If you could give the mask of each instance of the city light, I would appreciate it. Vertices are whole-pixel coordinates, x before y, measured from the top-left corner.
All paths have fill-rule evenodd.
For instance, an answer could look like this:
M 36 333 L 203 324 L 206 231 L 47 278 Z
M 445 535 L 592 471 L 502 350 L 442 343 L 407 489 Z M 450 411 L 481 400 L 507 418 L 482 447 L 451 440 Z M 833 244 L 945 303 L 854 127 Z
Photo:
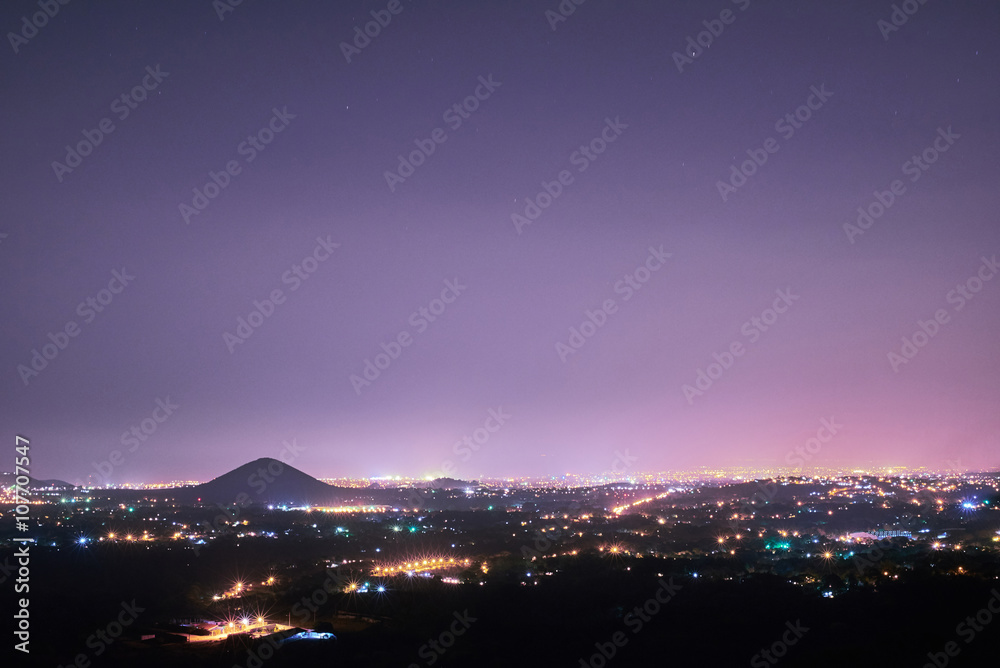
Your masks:
M 405 574 L 409 575 L 413 573 L 468 566 L 472 563 L 470 559 L 461 560 L 453 557 L 429 557 L 425 559 L 377 565 L 372 570 L 372 576 L 389 576 L 397 574 Z

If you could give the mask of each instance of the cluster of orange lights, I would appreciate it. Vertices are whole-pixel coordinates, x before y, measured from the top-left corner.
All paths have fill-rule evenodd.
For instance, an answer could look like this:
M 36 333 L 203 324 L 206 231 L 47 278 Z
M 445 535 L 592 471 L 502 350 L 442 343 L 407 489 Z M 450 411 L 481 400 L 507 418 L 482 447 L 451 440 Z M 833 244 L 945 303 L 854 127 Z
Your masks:
M 257 626 L 263 626 L 269 623 L 261 616 L 255 617 L 227 618 L 219 624 L 225 628 L 226 634 L 239 632 L 245 630 L 251 629 Z
M 359 513 L 385 513 L 392 509 L 388 506 L 380 505 L 369 505 L 367 506 L 338 506 L 328 507 L 316 506 L 308 508 L 306 512 L 318 512 L 344 514 Z
M 214 595 L 212 600 L 216 600 L 241 597 L 241 596 L 254 586 L 251 584 L 246 584 L 242 581 L 238 581 L 233 584 L 231 588 L 220 595 Z
M 99 538 L 100 541 L 124 541 L 128 542 L 143 541 L 150 541 L 154 540 L 154 537 L 149 535 L 145 530 L 141 536 L 137 536 L 130 534 L 121 535 L 114 532 L 109 532 L 107 536 Z
M 97 540 L 102 541 L 116 542 L 119 541 L 131 542 L 140 541 L 150 541 L 157 540 L 155 536 L 150 535 L 148 531 L 143 531 L 141 535 L 135 535 L 131 533 L 122 534 L 111 530 L 106 536 L 102 536 Z M 183 538 L 182 532 L 175 532 L 170 538 L 177 540 Z
M 671 493 L 666 492 L 655 496 L 644 498 L 625 505 L 616 507 L 611 510 L 614 514 L 619 515 L 631 508 L 667 497 Z
M 388 576 L 405 573 L 425 571 L 454 567 L 465 566 L 471 565 L 471 559 L 459 560 L 452 558 L 439 557 L 420 560 L 416 560 L 411 562 L 401 562 L 395 565 L 377 566 L 372 571 L 372 576 Z

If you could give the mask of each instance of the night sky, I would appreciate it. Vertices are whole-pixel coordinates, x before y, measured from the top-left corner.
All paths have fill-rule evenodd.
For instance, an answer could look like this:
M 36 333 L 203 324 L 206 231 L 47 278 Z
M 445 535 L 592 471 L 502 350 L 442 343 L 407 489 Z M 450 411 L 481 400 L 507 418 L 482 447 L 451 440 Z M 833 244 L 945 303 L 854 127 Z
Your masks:
M 980 2 L 907 2 L 897 11 L 887 2 L 562 2 L 502 2 L 180 2 L 69 2 L 48 18 L 34 1 L 16 0 L 0 9 L 6 51 L 2 57 L 2 401 L 0 423 L 13 451 L 14 434 L 30 437 L 35 477 L 110 483 L 211 478 L 257 457 L 279 457 L 314 476 L 451 475 L 458 477 L 623 473 L 741 465 L 992 467 L 1000 464 L 1000 287 L 998 205 L 1000 4 Z

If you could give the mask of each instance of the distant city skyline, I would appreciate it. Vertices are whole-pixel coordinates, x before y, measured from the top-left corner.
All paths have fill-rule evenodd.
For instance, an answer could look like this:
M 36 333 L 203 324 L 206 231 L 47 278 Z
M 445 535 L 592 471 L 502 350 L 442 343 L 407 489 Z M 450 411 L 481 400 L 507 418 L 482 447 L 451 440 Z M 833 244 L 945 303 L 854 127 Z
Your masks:
M 531 476 L 495 476 L 477 475 L 456 477 L 431 474 L 419 475 L 391 474 L 384 475 L 326 476 L 304 471 L 307 475 L 335 486 L 350 486 L 374 484 L 389 486 L 422 483 L 443 479 L 452 479 L 489 484 L 522 481 L 533 484 L 549 481 L 561 482 L 569 486 L 631 481 L 661 484 L 667 481 L 756 480 L 782 477 L 821 478 L 846 477 L 865 475 L 892 477 L 918 476 L 949 477 L 996 473 L 998 469 L 965 469 L 958 466 L 958 462 L 952 462 L 952 466 L 935 469 L 926 467 L 912 467 L 896 465 L 853 467 L 839 467 L 823 466 L 800 468 L 761 465 L 755 466 L 732 466 L 719 468 L 701 467 L 684 470 L 637 471 L 617 473 L 609 471 L 595 473 L 577 472 Z M 201 484 L 222 476 L 239 466 L 201 479 L 128 480 L 116 482 L 93 476 L 88 480 L 61 481 L 85 487 L 142 488 L 149 489 Z M 54 478 L 36 478 L 36 480 L 59 480 Z

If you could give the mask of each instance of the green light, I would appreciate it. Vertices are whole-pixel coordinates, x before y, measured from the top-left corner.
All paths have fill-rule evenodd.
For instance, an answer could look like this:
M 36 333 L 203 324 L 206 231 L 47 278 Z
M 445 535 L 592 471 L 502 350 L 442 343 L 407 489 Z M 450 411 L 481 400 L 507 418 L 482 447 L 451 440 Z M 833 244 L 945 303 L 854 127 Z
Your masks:
M 416 532 L 416 527 L 410 527 L 409 530 L 411 533 Z
M 129 507 L 128 510 L 130 512 L 134 512 L 134 508 L 133 507 Z

